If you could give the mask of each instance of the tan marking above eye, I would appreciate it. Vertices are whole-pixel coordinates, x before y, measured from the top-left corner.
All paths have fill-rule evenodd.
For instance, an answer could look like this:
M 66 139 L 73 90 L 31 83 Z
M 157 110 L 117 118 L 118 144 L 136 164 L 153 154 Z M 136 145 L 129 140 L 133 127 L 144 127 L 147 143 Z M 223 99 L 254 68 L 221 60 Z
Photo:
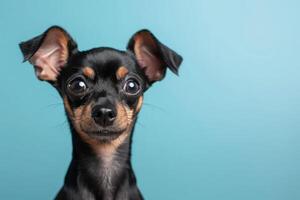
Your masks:
M 85 67 L 83 70 L 83 74 L 88 78 L 92 79 L 92 81 L 95 77 L 95 73 L 94 69 L 93 69 L 90 67 Z
M 128 73 L 128 69 L 126 67 L 122 66 L 121 67 L 120 66 L 116 72 L 116 76 L 118 80 L 120 80 L 124 78 L 125 78 L 125 77 Z

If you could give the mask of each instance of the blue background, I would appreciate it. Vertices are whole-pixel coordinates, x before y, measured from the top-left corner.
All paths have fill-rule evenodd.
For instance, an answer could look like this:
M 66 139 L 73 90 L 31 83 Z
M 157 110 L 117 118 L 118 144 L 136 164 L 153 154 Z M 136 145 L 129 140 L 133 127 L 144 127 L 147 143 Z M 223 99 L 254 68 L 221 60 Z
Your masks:
M 145 96 L 145 101 L 134 136 L 133 153 L 133 163 L 140 187 L 146 199 L 180 200 L 184 199 L 227 200 L 300 200 L 300 63 L 299 59 L 300 53 L 300 5 L 299 1 L 284 0 L 227 0 L 163 1 L 159 0 L 145 1 L 138 0 L 132 1 L 35 1 L 31 0 L 23 1 L 0 1 L 0 46 L 1 64 L 0 89 L 1 93 L 0 114 L 0 199 L 52 199 L 61 186 L 71 155 L 71 141 L 61 99 L 55 90 L 48 84 L 37 80 L 30 65 L 21 63 L 22 57 L 17 45 L 21 41 L 37 35 L 55 23 L 66 28 L 77 41 L 81 50 L 99 46 L 108 46 L 124 49 L 129 37 L 136 31 L 142 28 L 148 28 L 164 43 L 180 53 L 185 58 L 178 78 L 169 72 L 165 80 L 152 87 Z

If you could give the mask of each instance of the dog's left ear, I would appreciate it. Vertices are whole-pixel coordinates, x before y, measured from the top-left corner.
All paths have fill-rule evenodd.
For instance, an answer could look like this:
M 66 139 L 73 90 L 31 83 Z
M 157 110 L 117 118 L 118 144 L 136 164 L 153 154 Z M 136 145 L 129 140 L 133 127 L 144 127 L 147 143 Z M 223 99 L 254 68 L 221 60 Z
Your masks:
M 127 48 L 129 51 L 133 52 L 136 58 L 139 65 L 144 72 L 150 83 L 161 80 L 164 78 L 166 72 L 167 66 L 173 73 L 178 74 L 178 70 L 181 63 L 183 59 L 180 55 L 163 44 L 148 30 L 141 30 L 134 34 L 129 41 Z
M 78 53 L 77 45 L 71 37 L 65 30 L 60 27 L 56 26 L 52 26 L 43 33 L 42 34 L 24 42 L 21 42 L 19 45 L 24 57 L 24 62 L 29 61 L 34 67 L 36 76 L 39 80 L 48 81 L 52 83 L 56 81 L 59 74 L 61 70 L 67 62 L 69 57 L 73 54 Z

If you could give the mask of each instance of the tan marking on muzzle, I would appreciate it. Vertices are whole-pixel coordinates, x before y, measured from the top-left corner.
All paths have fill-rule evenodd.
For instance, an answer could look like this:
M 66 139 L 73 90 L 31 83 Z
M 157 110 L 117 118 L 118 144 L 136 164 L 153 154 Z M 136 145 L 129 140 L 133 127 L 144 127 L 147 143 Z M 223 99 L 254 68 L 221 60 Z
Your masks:
M 95 73 L 94 69 L 93 69 L 90 67 L 86 67 L 83 69 L 83 73 L 86 77 L 91 79 L 92 81 L 95 77 Z
M 129 108 L 127 105 L 125 108 L 127 116 L 127 121 L 130 125 L 131 124 L 133 119 L 134 113 L 134 109 L 133 108 Z
M 118 80 L 120 80 L 124 78 L 125 78 L 125 77 L 128 73 L 128 69 L 126 67 L 122 66 L 121 67 L 120 66 L 116 72 L 116 76 Z
M 127 108 L 126 108 L 120 103 L 117 104 L 117 112 L 118 114 L 115 123 L 121 130 L 123 127 L 124 131 L 117 138 L 111 141 L 103 142 L 91 137 L 86 132 L 81 129 L 83 125 L 87 127 L 92 126 L 94 122 L 90 115 L 92 106 L 90 104 L 84 105 L 72 110 L 67 97 L 64 97 L 64 101 L 65 107 L 75 129 L 79 136 L 85 143 L 89 144 L 95 153 L 101 156 L 113 156 L 119 146 L 124 143 L 124 142 L 131 132 L 132 126 L 131 122 L 132 114 L 128 114 Z
M 125 130 L 115 139 L 106 143 L 101 143 L 100 145 L 94 146 L 94 148 L 99 155 L 110 156 L 114 155 L 114 154 L 120 145 L 124 143 L 125 141 L 129 136 L 131 132 L 133 125 L 129 119 L 132 116 L 128 116 L 128 114 L 125 106 L 124 106 L 120 103 L 118 103 L 116 104 L 117 114 L 118 112 L 117 117 L 115 122 L 118 127 L 124 127 Z
M 97 149 L 95 148 L 97 147 L 99 142 L 95 139 L 91 137 L 85 132 L 83 131 L 80 123 L 85 123 L 89 124 L 91 120 L 86 116 L 85 117 L 85 113 L 87 113 L 91 111 L 91 105 L 89 104 L 85 106 L 81 106 L 75 109 L 74 113 L 74 117 L 72 120 L 73 125 L 76 131 L 83 141 L 90 145 L 93 149 Z
M 65 108 L 71 120 L 72 125 L 73 125 L 76 131 L 79 135 L 83 141 L 91 145 L 91 146 L 95 146 L 97 143 L 98 142 L 94 139 L 90 137 L 89 137 L 87 133 L 83 132 L 80 126 L 80 122 L 81 120 L 85 120 L 87 119 L 82 119 L 83 112 L 85 108 L 83 108 L 83 106 L 81 106 L 75 109 L 73 113 L 73 111 L 68 100 L 66 96 L 62 99 L 64 99 L 64 102 Z M 86 107 L 91 107 L 89 106 L 84 106 Z

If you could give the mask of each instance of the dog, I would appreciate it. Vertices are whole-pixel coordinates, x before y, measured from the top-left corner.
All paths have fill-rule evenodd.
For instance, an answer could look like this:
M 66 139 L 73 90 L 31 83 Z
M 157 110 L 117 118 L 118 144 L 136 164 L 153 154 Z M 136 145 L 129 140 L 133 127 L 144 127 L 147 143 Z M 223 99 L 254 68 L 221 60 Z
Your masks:
M 167 68 L 176 74 L 183 59 L 180 55 L 162 43 L 148 30 L 144 29 L 137 32 L 130 38 L 126 51 L 105 47 L 94 48 L 86 51 L 79 51 L 76 43 L 66 30 L 58 26 L 52 26 L 40 35 L 19 44 L 22 53 L 25 61 L 29 61 L 34 67 L 35 74 L 39 80 L 48 82 L 56 88 L 62 99 L 71 131 L 73 148 L 72 159 L 62 187 L 55 197 L 56 200 L 142 200 L 143 196 L 137 186 L 136 178 L 131 165 L 131 144 L 133 132 L 137 117 L 143 103 L 143 95 L 152 84 L 163 79 L 166 73 Z

